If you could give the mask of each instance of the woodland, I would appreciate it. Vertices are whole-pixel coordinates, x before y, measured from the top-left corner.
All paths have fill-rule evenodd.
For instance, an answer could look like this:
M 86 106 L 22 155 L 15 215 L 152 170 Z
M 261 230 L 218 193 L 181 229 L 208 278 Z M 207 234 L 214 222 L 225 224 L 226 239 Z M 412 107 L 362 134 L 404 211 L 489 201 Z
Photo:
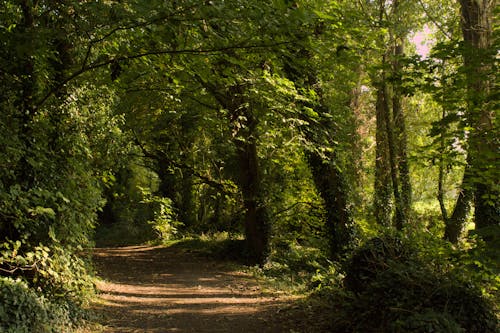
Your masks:
M 1 0 L 0 9 L 0 332 L 72 332 L 88 320 L 88 306 L 95 294 L 92 248 L 143 243 L 165 244 L 176 240 L 201 237 L 218 239 L 218 251 L 274 280 L 292 276 L 297 292 L 320 301 L 334 332 L 499 332 L 500 241 L 498 104 L 499 10 L 496 0 L 321 0 Z

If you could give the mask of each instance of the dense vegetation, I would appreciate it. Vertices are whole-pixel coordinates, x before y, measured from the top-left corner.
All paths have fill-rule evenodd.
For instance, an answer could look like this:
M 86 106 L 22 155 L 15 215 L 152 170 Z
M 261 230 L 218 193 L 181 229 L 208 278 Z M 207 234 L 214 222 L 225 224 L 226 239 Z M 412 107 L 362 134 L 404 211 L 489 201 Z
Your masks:
M 232 239 L 245 238 L 239 256 L 270 276 L 295 276 L 297 282 L 341 312 L 332 313 L 332 326 L 344 332 L 498 332 L 497 306 L 500 221 L 498 149 L 498 8 L 494 0 L 374 0 L 360 1 L 272 0 L 83 1 L 10 0 L 0 3 L 0 330 L 7 332 L 58 332 L 76 325 L 86 315 L 81 309 L 92 295 L 92 272 L 88 249 L 99 243 L 163 241 L 178 237 L 224 232 Z M 425 35 L 433 49 L 424 55 L 416 36 Z M 233 252 L 241 247 L 230 242 Z

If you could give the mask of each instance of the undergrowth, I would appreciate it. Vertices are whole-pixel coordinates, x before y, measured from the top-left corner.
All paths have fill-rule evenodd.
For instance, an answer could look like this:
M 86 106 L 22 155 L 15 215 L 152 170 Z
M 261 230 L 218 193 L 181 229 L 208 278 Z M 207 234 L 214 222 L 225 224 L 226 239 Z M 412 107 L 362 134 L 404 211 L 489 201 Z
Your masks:
M 57 246 L 47 247 L 40 245 L 29 251 L 24 250 L 20 242 L 6 242 L 1 245 L 0 267 L 1 271 L 0 280 L 0 332 L 13 333 L 46 333 L 71 332 L 81 325 L 89 317 L 89 313 L 83 309 L 94 294 L 94 289 L 88 263 L 79 256 Z
M 497 290 L 499 280 L 485 264 L 480 264 L 473 249 L 461 250 L 454 249 L 446 243 L 426 238 L 407 238 L 396 235 L 383 235 L 369 240 L 354 251 L 344 266 L 345 277 L 342 284 L 332 288 L 318 289 L 314 296 L 329 300 L 331 309 L 335 309 L 335 314 L 331 314 L 331 326 L 342 332 L 402 332 L 494 333 L 498 332 L 498 320 L 493 296 Z
M 487 246 L 477 237 L 472 237 L 458 248 L 454 248 L 448 243 L 424 234 L 407 236 L 391 233 L 371 238 L 355 249 L 344 262 L 331 262 L 317 248 L 304 246 L 291 242 L 276 248 L 270 262 L 262 268 L 253 268 L 254 272 L 265 279 L 271 288 L 306 296 L 300 307 L 304 310 L 303 315 L 312 317 L 312 319 L 301 318 L 300 321 L 310 321 L 309 325 L 318 325 L 322 321 L 320 330 L 309 329 L 309 331 L 398 333 L 408 332 L 425 333 L 499 333 L 498 318 L 498 289 L 500 282 L 498 275 L 498 265 L 491 259 L 491 246 Z

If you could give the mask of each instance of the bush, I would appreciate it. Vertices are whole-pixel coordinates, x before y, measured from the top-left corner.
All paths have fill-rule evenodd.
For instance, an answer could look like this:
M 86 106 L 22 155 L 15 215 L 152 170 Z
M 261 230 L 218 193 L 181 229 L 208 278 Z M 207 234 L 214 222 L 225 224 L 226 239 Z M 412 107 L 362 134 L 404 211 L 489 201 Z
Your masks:
M 47 302 L 33 291 L 28 288 L 27 284 L 23 282 L 19 279 L 15 280 L 8 278 L 0 278 L 0 327 L 2 332 L 10 333 L 37 332 L 50 332 L 48 325 L 49 320 L 48 315 Z
M 446 332 L 497 333 L 498 323 L 493 306 L 482 295 L 480 289 L 461 279 L 450 270 L 444 270 L 445 265 L 437 265 L 436 261 L 431 262 L 422 257 L 417 249 L 410 241 L 394 236 L 382 236 L 369 241 L 354 252 L 346 267 L 345 285 L 348 292 L 353 292 L 354 298 L 343 298 L 348 302 L 343 306 L 345 314 L 336 320 L 343 326 L 346 331 L 357 332 Z
M 150 204 L 153 206 L 154 218 L 152 221 L 148 222 L 156 233 L 160 241 L 167 241 L 171 240 L 175 237 L 178 232 L 178 227 L 182 226 L 183 224 L 177 220 L 177 217 L 174 211 L 173 205 L 171 199 L 155 196 L 150 195 L 146 197 L 145 202 Z
M 20 279 L 15 279 L 0 277 L 0 332 L 9 333 L 54 333 L 66 331 L 76 323 L 78 316 L 75 316 L 75 306 L 68 302 L 53 302 L 29 288 L 28 284 Z
M 387 235 L 383 237 L 376 237 L 369 240 L 361 247 L 354 252 L 345 268 L 346 273 L 345 282 L 346 287 L 351 291 L 355 293 L 359 293 L 365 291 L 369 282 L 374 280 L 379 273 L 384 271 L 389 268 L 392 264 L 396 264 L 399 262 L 408 262 L 416 250 L 402 243 L 401 239 L 391 235 Z
M 27 251 L 28 246 L 19 241 L 0 244 L 0 332 L 14 333 L 33 332 L 37 333 L 54 332 L 67 332 L 84 318 L 85 312 L 80 306 L 94 293 L 94 286 L 89 275 L 85 261 L 67 249 L 56 246 L 49 248 L 41 245 L 34 247 L 31 251 Z
M 73 253 L 69 249 L 58 246 L 47 247 L 42 245 L 35 246 L 32 250 L 26 250 L 27 246 L 18 241 L 16 242 L 5 242 L 0 245 L 1 254 L 0 259 L 0 268 L 4 267 L 1 275 L 12 278 L 19 277 L 28 283 L 29 287 L 42 293 L 46 296 L 54 299 L 63 297 L 77 301 L 82 301 L 94 293 L 94 287 L 87 269 L 88 265 L 82 258 Z
M 466 331 L 449 315 L 445 313 L 436 313 L 431 308 L 425 311 L 411 315 L 401 320 L 397 320 L 390 325 L 390 332 L 401 332 L 424 333 L 438 332 L 449 333 L 466 333 Z

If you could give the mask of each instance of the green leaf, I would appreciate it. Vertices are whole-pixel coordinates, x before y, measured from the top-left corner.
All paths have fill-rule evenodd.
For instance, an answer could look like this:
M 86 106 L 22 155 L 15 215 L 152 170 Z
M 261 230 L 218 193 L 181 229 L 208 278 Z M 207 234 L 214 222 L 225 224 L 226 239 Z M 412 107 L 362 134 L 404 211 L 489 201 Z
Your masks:
M 35 209 L 28 209 L 28 212 L 35 216 L 44 216 L 44 215 L 50 218 L 55 218 L 56 214 L 52 208 L 46 207 L 37 206 Z

